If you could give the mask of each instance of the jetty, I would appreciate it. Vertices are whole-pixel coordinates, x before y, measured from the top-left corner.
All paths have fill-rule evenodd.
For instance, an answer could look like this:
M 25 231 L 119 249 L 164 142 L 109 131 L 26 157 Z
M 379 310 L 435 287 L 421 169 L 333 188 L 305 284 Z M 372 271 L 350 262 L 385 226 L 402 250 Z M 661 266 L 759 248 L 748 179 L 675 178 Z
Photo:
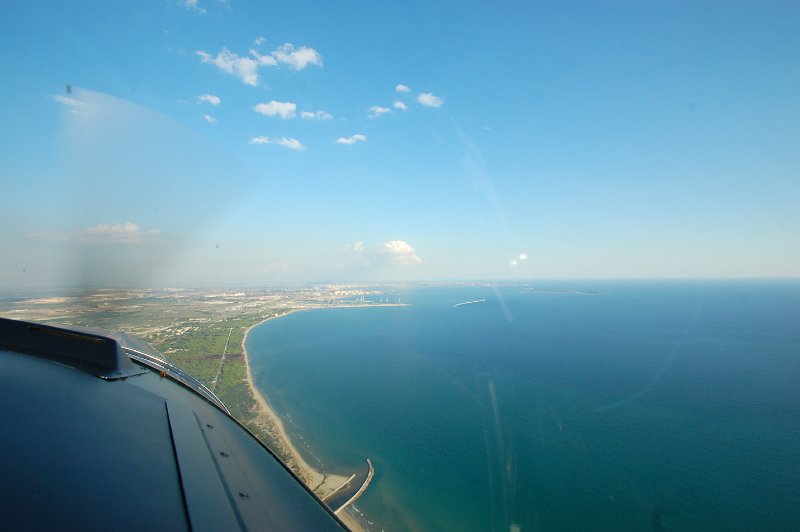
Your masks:
M 473 304 L 482 303 L 486 301 L 486 299 L 481 299 L 477 300 L 458 303 L 453 306 L 456 308 L 467 305 Z
M 368 468 L 366 476 L 357 491 L 352 494 L 353 483 L 359 475 L 353 474 L 340 486 L 324 498 L 323 502 L 327 504 L 338 516 L 344 509 L 352 504 L 362 495 L 369 485 L 374 477 L 375 470 L 371 461 L 368 457 L 366 460 Z M 342 504 L 341 500 L 346 498 Z

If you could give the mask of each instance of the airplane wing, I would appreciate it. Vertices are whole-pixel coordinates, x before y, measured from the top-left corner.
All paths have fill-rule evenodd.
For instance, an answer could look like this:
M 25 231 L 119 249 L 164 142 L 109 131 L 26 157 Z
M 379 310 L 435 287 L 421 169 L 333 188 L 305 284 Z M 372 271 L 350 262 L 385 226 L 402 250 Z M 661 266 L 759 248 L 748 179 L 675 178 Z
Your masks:
M 157 530 L 340 530 L 345 528 L 339 519 L 268 449 L 230 416 L 223 405 L 208 388 L 169 364 L 148 346 L 123 334 L 63 328 L 0 318 L 0 449 L 0 474 L 3 484 L 0 511 L 5 529 Z

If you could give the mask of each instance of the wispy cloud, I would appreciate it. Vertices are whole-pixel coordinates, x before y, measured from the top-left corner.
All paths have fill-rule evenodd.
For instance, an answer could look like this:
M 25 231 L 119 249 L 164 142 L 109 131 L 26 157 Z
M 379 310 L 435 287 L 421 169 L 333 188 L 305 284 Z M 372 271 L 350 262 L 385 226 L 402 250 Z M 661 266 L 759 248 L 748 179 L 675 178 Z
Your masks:
M 375 105 L 371 107 L 367 110 L 369 118 L 375 118 L 382 115 L 390 112 L 389 108 Z
M 362 241 L 356 241 L 356 242 L 345 245 L 344 251 L 354 253 L 359 253 L 364 251 L 364 245 Z
M 200 102 L 205 102 L 210 104 L 214 106 L 218 106 L 221 102 L 221 98 L 217 96 L 209 94 L 203 94 L 205 95 L 198 96 L 197 99 Z
M 181 0 L 180 2 L 186 10 L 192 11 L 199 14 L 206 14 L 206 9 L 201 6 L 198 0 Z
M 285 43 L 272 52 L 272 56 L 281 63 L 286 65 L 295 70 L 304 70 L 308 65 L 323 66 L 323 58 L 315 49 L 304 46 L 296 49 L 291 43 Z
M 109 243 L 130 244 L 142 242 L 145 237 L 150 236 L 155 236 L 161 233 L 159 229 L 150 229 L 143 232 L 136 223 L 126 222 L 128 223 L 106 224 L 101 224 L 86 228 L 80 232 L 85 241 L 92 243 Z
M 79 242 L 85 244 L 139 244 L 150 238 L 160 235 L 160 229 L 142 230 L 137 223 L 127 222 L 128 223 L 100 224 L 75 231 L 67 232 L 33 233 L 27 236 L 36 239 Z
M 270 117 L 280 116 L 281 119 L 290 119 L 295 116 L 296 108 L 296 104 L 292 102 L 280 102 L 273 100 L 266 103 L 259 103 L 252 108 L 256 112 L 264 115 Z
M 366 136 L 362 134 L 356 134 L 349 137 L 341 137 L 334 141 L 338 144 L 347 145 L 352 145 L 358 142 L 363 142 L 367 140 Z
M 425 106 L 432 107 L 441 107 L 445 101 L 441 98 L 436 96 L 431 93 L 422 93 L 417 96 L 417 102 Z
M 278 138 L 273 138 L 261 136 L 251 138 L 249 144 L 270 144 L 279 145 L 297 151 L 301 151 L 307 149 L 298 139 L 284 137 Z
M 259 46 L 266 42 L 266 38 L 262 36 L 260 36 L 255 39 L 254 39 L 253 43 L 255 46 Z
M 422 264 L 423 262 L 413 247 L 404 240 L 393 240 L 383 244 L 378 248 L 378 253 L 392 263 L 408 265 Z
M 259 62 L 255 59 L 248 57 L 241 57 L 224 47 L 216 56 L 212 56 L 208 53 L 204 51 L 196 51 L 197 55 L 200 57 L 202 62 L 214 65 L 222 71 L 235 76 L 248 85 L 257 86 L 258 82 L 258 72 Z
M 393 103 L 393 107 L 398 110 L 407 111 L 408 107 L 405 103 L 399 100 L 395 100 Z
M 204 114 L 203 117 L 208 123 L 213 124 L 217 123 L 217 119 L 214 117 L 208 114 Z
M 334 118 L 330 113 L 320 110 L 315 112 L 303 111 L 300 113 L 301 119 L 312 120 L 330 120 Z
M 395 88 L 396 92 L 401 93 L 409 92 L 411 91 L 410 87 L 404 84 L 397 84 Z

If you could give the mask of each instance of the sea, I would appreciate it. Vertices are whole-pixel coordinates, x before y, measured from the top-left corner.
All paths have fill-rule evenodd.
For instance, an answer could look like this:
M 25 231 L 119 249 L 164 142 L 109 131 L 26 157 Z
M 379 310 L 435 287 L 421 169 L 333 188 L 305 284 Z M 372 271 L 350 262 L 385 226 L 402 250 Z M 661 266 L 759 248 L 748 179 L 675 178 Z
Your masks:
M 800 530 L 800 280 L 765 281 L 551 281 L 539 283 L 390 286 L 371 298 L 409 306 L 307 310 L 266 322 L 251 330 L 247 345 L 256 384 L 284 420 L 295 444 L 321 469 L 350 475 L 370 458 L 376 469 L 374 481 L 354 506 L 373 530 Z

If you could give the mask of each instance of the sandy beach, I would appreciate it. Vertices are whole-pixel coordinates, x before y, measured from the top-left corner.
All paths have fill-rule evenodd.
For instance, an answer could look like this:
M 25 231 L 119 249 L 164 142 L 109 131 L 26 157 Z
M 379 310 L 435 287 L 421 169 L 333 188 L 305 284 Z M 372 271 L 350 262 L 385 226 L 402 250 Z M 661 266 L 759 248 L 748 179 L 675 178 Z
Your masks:
M 347 476 L 323 473 L 311 466 L 303 457 L 297 448 L 293 445 L 281 419 L 272 408 L 267 399 L 254 384 L 252 372 L 249 362 L 249 357 L 246 347 L 246 343 L 251 327 L 245 333 L 242 343 L 242 350 L 244 354 L 247 371 L 247 381 L 253 397 L 257 402 L 255 423 L 269 434 L 280 455 L 287 460 L 287 465 L 321 498 L 327 495 L 347 480 Z M 284 316 L 294 311 L 290 311 L 283 314 L 271 317 L 255 325 L 256 326 L 270 320 Z
M 279 315 L 268 318 L 247 329 L 241 343 L 247 369 L 247 381 L 252 395 L 256 402 L 256 417 L 255 422 L 262 430 L 268 434 L 276 451 L 292 470 L 316 495 L 322 499 L 334 491 L 348 480 L 348 476 L 335 474 L 325 473 L 311 466 L 304 458 L 292 442 L 281 419 L 271 406 L 268 400 L 255 386 L 246 345 L 247 339 L 251 329 L 270 320 L 282 317 L 295 312 L 320 308 L 365 308 L 395 306 L 410 306 L 400 303 L 360 305 L 338 305 L 334 307 L 312 307 L 291 310 Z M 362 531 L 366 528 L 348 507 L 336 515 L 353 531 Z

